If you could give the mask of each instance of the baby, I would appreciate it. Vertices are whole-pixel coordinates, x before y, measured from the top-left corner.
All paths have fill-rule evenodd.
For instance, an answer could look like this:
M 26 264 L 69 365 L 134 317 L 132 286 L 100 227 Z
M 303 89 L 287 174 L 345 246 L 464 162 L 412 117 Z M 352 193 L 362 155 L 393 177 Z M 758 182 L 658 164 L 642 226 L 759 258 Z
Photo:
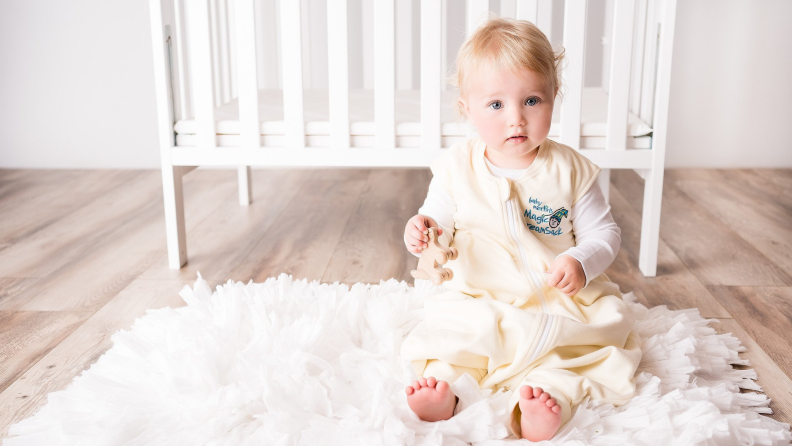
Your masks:
M 444 284 L 445 291 L 425 299 L 425 319 L 409 333 L 402 346 L 401 356 L 409 360 L 421 378 L 406 388 L 408 405 L 422 421 L 446 420 L 454 416 L 457 400 L 449 385 L 466 372 L 479 382 L 481 388 L 512 390 L 510 429 L 515 436 L 535 441 L 550 439 L 570 419 L 572 409 L 587 396 L 614 405 L 626 403 L 635 393 L 634 374 L 641 357 L 638 339 L 632 330 L 633 317 L 617 286 L 603 273 L 617 255 L 621 234 L 610 214 L 610 208 L 596 182 L 600 168 L 572 148 L 547 139 L 555 100 L 560 88 L 559 64 L 564 56 L 555 54 L 545 35 L 530 22 L 497 18 L 486 21 L 462 46 L 457 57 L 456 84 L 460 91 L 459 110 L 477 129 L 479 136 L 456 144 L 431 164 L 433 176 L 424 206 L 406 224 L 404 239 L 409 251 L 417 255 L 427 246 L 426 228 L 436 227 L 441 245 L 457 248 L 459 257 L 443 265 L 453 271 L 453 279 Z

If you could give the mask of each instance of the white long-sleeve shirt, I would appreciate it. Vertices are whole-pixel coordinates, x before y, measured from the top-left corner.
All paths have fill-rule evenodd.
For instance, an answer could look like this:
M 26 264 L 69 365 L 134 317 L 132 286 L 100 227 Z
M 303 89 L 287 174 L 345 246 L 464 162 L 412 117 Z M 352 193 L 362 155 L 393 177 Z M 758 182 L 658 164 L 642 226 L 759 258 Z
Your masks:
M 620 229 L 614 221 L 610 212 L 611 208 L 605 199 L 602 191 L 596 180 L 586 193 L 569 211 L 569 217 L 571 221 L 576 245 L 560 254 L 571 256 L 580 262 L 586 277 L 586 284 L 606 270 L 615 259 L 620 247 Z M 426 200 L 417 213 L 430 217 L 446 232 L 453 234 L 456 205 L 452 197 L 445 193 L 433 178 L 430 184 Z M 485 159 L 488 167 L 493 175 L 513 179 L 523 176 L 527 169 L 506 169 L 493 165 L 490 161 Z

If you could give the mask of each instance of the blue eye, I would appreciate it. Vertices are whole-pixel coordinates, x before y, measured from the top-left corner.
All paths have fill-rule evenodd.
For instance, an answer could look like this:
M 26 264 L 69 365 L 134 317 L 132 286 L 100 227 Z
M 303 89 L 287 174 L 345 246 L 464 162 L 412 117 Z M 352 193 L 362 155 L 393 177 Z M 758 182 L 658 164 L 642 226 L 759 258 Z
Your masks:
M 490 104 L 490 106 L 491 106 L 495 104 L 501 104 L 501 106 L 493 109 L 498 110 L 502 108 L 502 105 L 500 101 L 495 101 Z
M 526 100 L 526 104 L 530 106 L 533 106 L 539 103 L 539 98 L 535 97 L 531 97 Z

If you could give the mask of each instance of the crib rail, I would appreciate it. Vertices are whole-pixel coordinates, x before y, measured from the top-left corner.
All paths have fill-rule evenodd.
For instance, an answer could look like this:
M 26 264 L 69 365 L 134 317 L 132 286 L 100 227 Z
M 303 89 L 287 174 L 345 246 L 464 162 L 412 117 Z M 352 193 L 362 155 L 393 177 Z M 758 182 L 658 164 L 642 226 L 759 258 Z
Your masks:
M 463 11 L 465 32 L 470 35 L 487 16 L 490 1 L 408 0 L 149 0 L 150 7 L 170 263 L 176 269 L 186 261 L 180 176 L 197 165 L 239 166 L 240 204 L 250 203 L 249 166 L 286 166 L 425 167 L 457 137 L 462 138 L 474 129 L 442 121 L 444 79 L 450 72 L 446 62 L 456 52 L 445 31 Z M 561 11 L 553 0 L 500 0 L 498 15 L 533 21 L 549 37 L 560 34 L 565 53 L 563 100 L 560 104 L 560 123 L 551 125 L 551 136 L 581 152 L 603 169 L 598 181 L 607 187 L 610 168 L 633 168 L 646 180 L 640 266 L 649 277 L 655 272 L 664 158 L 676 0 L 620 0 L 613 2 L 611 31 L 605 39 L 604 66 L 607 73 L 607 114 L 605 135 L 581 135 L 584 91 L 585 46 L 602 44 L 586 40 L 588 0 L 566 0 Z M 326 20 L 328 120 L 306 120 L 306 86 L 314 85 L 317 74 L 311 65 L 310 33 L 318 18 Z M 412 33 L 397 41 L 396 36 L 403 25 L 420 31 L 420 88 L 419 123 L 396 121 L 397 89 L 413 89 L 412 74 Z M 350 62 L 359 62 L 362 47 L 364 87 L 373 91 L 374 122 L 351 120 Z M 260 92 L 275 87 L 282 91 L 282 121 L 263 120 Z M 236 99 L 239 141 L 228 147 L 228 136 L 217 131 L 228 126 L 223 115 Z M 189 122 L 195 128 L 191 146 L 176 145 L 175 125 Z M 628 119 L 641 119 L 650 133 L 640 136 L 628 133 Z M 416 147 L 405 147 L 396 143 L 418 133 Z M 324 148 L 307 143 L 318 135 L 327 135 Z M 279 134 L 279 144 L 261 143 Z M 361 27 L 349 20 L 350 15 L 361 17 Z M 418 7 L 418 23 L 413 23 L 413 8 Z M 274 70 L 280 71 L 282 86 L 278 86 Z M 584 146 L 592 141 L 599 141 L 596 149 Z M 563 33 L 555 29 L 561 16 Z M 359 142 L 366 138 L 371 140 L 361 148 Z

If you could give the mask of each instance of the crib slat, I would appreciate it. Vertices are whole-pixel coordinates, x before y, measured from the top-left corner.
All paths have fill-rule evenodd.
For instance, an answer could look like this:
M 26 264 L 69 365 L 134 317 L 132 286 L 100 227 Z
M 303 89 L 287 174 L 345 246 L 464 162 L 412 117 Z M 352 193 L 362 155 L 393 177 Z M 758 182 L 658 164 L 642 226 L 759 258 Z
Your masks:
M 516 18 L 516 0 L 500 0 L 500 13 L 501 17 L 512 18 Z
M 562 143 L 579 150 L 580 146 L 582 89 L 583 85 L 583 61 L 585 45 L 584 39 L 586 32 L 586 16 L 587 0 L 565 0 L 563 43 L 567 65 L 563 72 L 563 77 L 567 87 L 561 108 L 560 139 Z
M 655 0 L 648 0 L 647 4 L 646 29 L 646 37 L 644 43 L 643 74 L 641 92 L 641 101 L 639 117 L 645 122 L 650 123 L 653 121 L 653 111 L 655 95 L 655 67 L 657 54 L 658 34 L 658 23 L 657 25 L 658 14 L 657 10 L 659 1 Z
M 328 36 L 328 68 L 330 139 L 331 148 L 349 148 L 351 144 L 350 133 L 349 106 L 348 37 L 347 12 L 348 8 L 347 0 L 327 0 Z
M 614 18 L 611 44 L 610 73 L 608 96 L 608 111 L 606 141 L 606 150 L 626 150 L 628 106 L 628 99 L 630 84 L 630 77 L 633 27 L 635 12 L 635 0 L 621 0 L 614 3 Z
M 373 18 L 373 1 L 368 0 L 358 2 L 360 6 L 361 22 L 361 28 L 357 30 L 354 26 L 350 30 L 354 36 L 353 40 L 360 42 L 360 50 L 355 49 L 355 51 L 361 51 L 361 61 L 358 66 L 362 67 L 362 72 L 358 75 L 362 80 L 362 87 L 365 89 L 374 89 L 374 71 L 375 69 L 373 60 L 375 51 L 374 46 L 375 40 L 374 36 L 375 32 L 374 30 L 375 24 Z
M 290 148 L 298 148 L 305 147 L 305 131 L 303 91 L 302 40 L 300 10 L 300 1 L 285 1 L 280 3 L 280 13 L 282 56 L 283 102 L 285 133 L 285 147 Z
M 220 0 L 209 0 L 210 6 L 209 12 L 210 16 L 210 36 L 211 46 L 210 51 L 213 71 L 214 93 L 215 106 L 218 106 L 222 104 L 221 70 L 219 56 L 219 51 L 217 13 L 217 2 Z
M 441 11 L 442 5 L 440 0 L 426 0 L 421 3 L 421 134 L 421 149 L 441 148 L 441 70 L 440 66 L 441 54 Z
M 395 1 L 396 15 L 396 34 L 395 38 L 396 46 L 396 62 L 395 66 L 397 71 L 396 80 L 396 88 L 399 90 L 413 90 L 413 44 L 414 24 L 412 18 L 412 14 L 413 6 L 411 1 Z
M 187 26 L 189 33 L 190 63 L 195 119 L 197 125 L 196 136 L 198 147 L 216 147 L 214 111 L 214 92 L 212 78 L 212 68 L 210 48 L 209 25 L 209 14 L 207 0 L 200 0 L 187 3 Z
M 301 29 L 302 37 L 301 41 L 303 54 L 302 53 L 303 73 L 303 89 L 314 88 L 314 81 L 315 73 L 314 68 L 315 62 L 312 49 L 315 44 L 312 40 L 312 16 L 317 15 L 316 11 L 311 9 L 309 5 L 300 11 Z
M 468 12 L 467 21 L 466 36 L 470 37 L 483 22 L 488 18 L 489 2 L 488 0 L 468 0 L 468 6 L 467 8 Z M 472 125 L 467 125 L 465 128 L 467 137 L 471 137 L 475 135 L 476 132 Z
M 175 45 L 177 57 L 177 72 L 179 88 L 179 114 L 177 119 L 187 119 L 191 116 L 190 109 L 189 80 L 186 74 L 186 58 L 184 40 L 185 40 L 184 23 L 184 14 L 182 0 L 174 0 L 174 5 Z
M 537 19 L 536 24 L 546 36 L 548 40 L 552 40 L 552 0 L 538 0 L 537 5 Z
M 468 9 L 467 24 L 467 31 L 466 35 L 469 37 L 488 17 L 489 5 L 489 0 L 468 0 L 468 4 L 467 11 Z
M 236 20 L 235 1 L 228 1 L 228 16 L 229 38 L 229 66 L 230 89 L 229 93 L 230 95 L 229 99 L 233 99 L 237 97 L 237 75 L 236 68 L 237 64 L 236 59 L 236 28 L 235 24 Z
M 525 0 L 517 3 L 516 18 L 520 20 L 526 20 L 536 25 L 537 19 L 538 0 Z
M 255 43 L 254 12 L 253 0 L 236 0 L 235 9 L 235 24 L 237 53 L 238 57 L 237 80 L 240 93 L 238 99 L 240 123 L 240 138 L 242 147 L 255 148 L 260 147 L 260 129 L 258 103 L 257 74 L 257 63 Z
M 278 59 L 279 46 L 278 37 L 280 34 L 280 24 L 277 13 L 276 2 L 269 0 L 256 0 L 256 21 L 259 81 L 259 88 L 270 88 L 274 89 L 281 88 L 280 74 L 281 67 L 276 63 L 270 62 Z
M 394 0 L 376 0 L 373 5 L 374 19 L 374 51 L 375 127 L 375 147 L 380 149 L 395 148 L 395 45 Z
M 217 0 L 218 16 L 218 32 L 219 58 L 221 65 L 221 103 L 223 104 L 229 101 L 231 97 L 230 86 L 229 40 L 227 0 Z
M 271 5 L 273 10 L 271 12 L 266 10 L 264 5 L 262 5 L 261 0 L 255 0 L 254 6 L 256 11 L 255 20 L 256 38 L 256 42 L 258 65 L 257 64 L 259 77 L 258 84 L 260 88 L 268 88 L 266 80 L 266 70 L 273 72 L 274 64 L 263 64 L 266 59 L 265 54 L 266 45 L 275 49 L 273 44 L 274 38 L 268 39 L 264 39 L 265 29 L 270 33 L 276 36 L 277 32 L 274 25 L 266 29 L 265 21 L 265 17 L 275 22 L 278 22 L 274 17 L 274 5 Z M 278 73 L 274 73 L 276 77 Z
M 643 67 L 644 45 L 646 34 L 646 18 L 647 0 L 637 0 L 636 6 L 634 30 L 633 46 L 631 66 L 629 110 L 637 115 L 640 113 L 641 95 L 641 84 L 643 76 Z

